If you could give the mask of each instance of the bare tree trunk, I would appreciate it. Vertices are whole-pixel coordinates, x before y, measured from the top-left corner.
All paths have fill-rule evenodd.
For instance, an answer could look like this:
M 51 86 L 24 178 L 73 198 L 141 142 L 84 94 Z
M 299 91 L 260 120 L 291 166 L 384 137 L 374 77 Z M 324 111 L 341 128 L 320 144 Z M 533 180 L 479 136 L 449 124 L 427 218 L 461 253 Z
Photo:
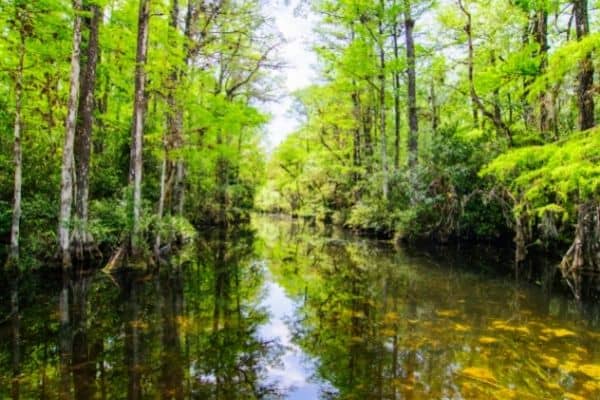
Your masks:
M 380 3 L 380 12 L 378 24 L 379 32 L 379 37 L 378 39 L 380 64 L 379 79 L 379 113 L 380 117 L 381 163 L 382 172 L 383 176 L 382 181 L 382 190 L 383 198 L 387 200 L 388 196 L 388 177 L 387 154 L 386 120 L 386 104 L 385 87 L 386 83 L 385 74 L 385 66 L 384 33 L 384 23 L 383 19 L 385 14 L 385 4 L 383 0 Z
M 60 251 L 62 258 L 63 268 L 70 268 L 71 264 L 70 232 L 71 216 L 73 196 L 73 182 L 74 140 L 77 117 L 80 82 L 81 21 L 81 0 L 73 0 L 74 21 L 70 79 L 70 89 L 69 93 L 67 115 L 65 127 L 65 137 L 62 158 L 59 227 L 58 231 Z
M 431 83 L 430 92 L 430 97 L 432 117 L 431 125 L 432 131 L 432 135 L 436 133 L 438 129 L 440 121 L 439 120 L 439 112 L 438 108 L 436 92 L 435 87 L 435 79 L 432 79 Z
M 394 167 L 397 171 L 399 167 L 400 149 L 400 73 L 397 68 L 399 57 L 398 34 L 398 25 L 396 20 L 393 25 L 393 31 L 392 33 L 394 58 L 396 62 L 396 67 L 393 72 L 394 86 L 393 84 L 394 94 L 394 136 L 395 140 L 394 147 Z
M 175 211 L 174 209 L 176 215 L 181 215 L 183 214 L 185 198 L 185 165 L 181 156 L 177 156 L 179 157 L 176 163 L 175 187 L 174 194 L 174 201 Z M 181 146 L 178 146 L 179 149 Z
M 201 9 L 202 5 L 200 1 L 190 1 L 188 3 L 184 32 L 185 40 L 185 51 L 184 66 L 187 67 L 190 63 L 192 59 L 193 47 L 188 44 L 193 40 L 195 29 L 199 16 L 198 9 Z M 175 214 L 182 215 L 184 210 L 185 198 L 185 164 L 182 156 L 178 153 L 175 168 L 174 207 Z M 175 126 L 177 129 L 174 136 L 174 147 L 179 150 L 183 145 L 183 127 L 184 111 L 181 105 L 177 110 L 175 121 Z M 183 74 L 181 71 L 179 75 L 179 80 L 181 80 Z
M 88 228 L 89 182 L 89 174 L 92 132 L 94 121 L 95 93 L 99 47 L 98 37 L 100 24 L 102 19 L 102 11 L 99 6 L 93 4 L 88 8 L 92 15 L 84 20 L 89 32 L 89 37 L 87 45 L 87 53 L 85 66 L 81 72 L 81 87 L 79 107 L 79 117 L 76 129 L 75 144 L 76 189 L 75 194 L 75 214 L 78 220 L 74 231 L 73 242 L 77 255 L 81 259 L 86 251 L 90 250 L 93 240 Z
M 577 100 L 579 111 L 579 126 L 580 130 L 584 130 L 589 129 L 595 126 L 593 87 L 594 69 L 591 54 L 588 53 L 580 62 L 580 70 L 578 76 Z M 589 34 L 589 21 L 587 0 L 574 0 L 573 2 L 577 40 L 581 40 Z
M 135 92 L 133 116 L 132 144 L 131 148 L 130 169 L 129 183 L 133 186 L 133 222 L 131 240 L 131 250 L 134 255 L 139 254 L 140 244 L 139 230 L 142 198 L 141 188 L 142 184 L 142 174 L 143 160 L 142 156 L 144 125 L 144 118 L 146 103 L 145 91 L 146 77 L 145 69 L 148 46 L 150 7 L 150 0 L 140 0 L 139 8 L 135 76 Z
M 25 33 L 22 26 L 21 28 L 18 55 L 19 59 L 15 79 L 15 101 L 14 134 L 13 154 L 14 162 L 14 181 L 13 204 L 10 243 L 10 250 L 8 264 L 9 267 L 13 267 L 18 263 L 19 253 L 20 222 L 21 214 L 22 180 L 22 155 L 21 142 L 22 120 L 23 73 L 25 50 Z M 19 18 L 19 10 L 16 9 L 17 19 Z
M 418 164 L 418 126 L 416 82 L 416 61 L 413 31 L 415 22 L 411 14 L 411 5 L 410 0 L 404 0 L 404 7 L 405 43 L 406 47 L 408 88 L 408 111 L 409 133 L 409 153 L 408 157 L 409 161 L 409 167 L 412 168 Z
M 534 39 L 539 46 L 540 64 L 540 69 L 539 73 L 542 74 L 545 72 L 547 65 L 548 42 L 547 35 L 548 14 L 546 10 L 542 9 L 535 11 L 535 24 Z M 545 137 L 551 131 L 548 104 L 550 100 L 549 94 L 544 90 L 539 96 L 539 130 Z
M 170 151 L 174 144 L 174 138 L 177 134 L 178 128 L 178 116 L 180 115 L 178 111 L 179 104 L 176 98 L 176 94 L 180 72 L 179 67 L 176 65 L 172 67 L 167 84 L 167 103 L 168 107 L 166 121 L 166 130 L 163 137 L 163 161 L 161 166 L 160 193 L 158 208 L 158 216 L 159 222 L 162 220 L 165 209 L 165 204 L 167 200 L 167 192 L 171 193 L 170 185 L 171 179 L 169 179 L 173 171 L 173 164 L 170 158 Z M 172 0 L 171 17 L 170 21 L 169 44 L 173 46 L 177 42 L 172 39 L 178 30 L 178 23 L 179 9 L 178 0 Z M 154 252 L 158 258 L 161 243 L 160 230 L 160 225 L 155 239 Z
M 360 151 L 361 141 L 361 134 L 362 120 L 360 104 L 360 95 L 356 86 L 356 83 L 353 79 L 353 91 L 351 96 L 353 105 L 353 115 L 355 120 L 356 126 L 354 129 L 353 142 L 353 165 L 356 169 L 353 174 L 354 183 L 358 182 L 359 178 L 358 168 L 361 163 L 361 155 Z

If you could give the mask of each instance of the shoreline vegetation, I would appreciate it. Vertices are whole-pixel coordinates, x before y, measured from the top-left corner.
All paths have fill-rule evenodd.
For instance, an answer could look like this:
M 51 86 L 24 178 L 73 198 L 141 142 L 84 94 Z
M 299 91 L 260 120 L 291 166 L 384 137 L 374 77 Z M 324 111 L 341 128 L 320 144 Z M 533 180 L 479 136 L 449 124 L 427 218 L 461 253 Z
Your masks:
M 285 40 L 258 0 L 125 0 L 45 0 L 37 2 L 6 0 L 0 6 L 0 54 L 0 241 L 6 249 L 5 270 L 44 268 L 51 260 L 66 270 L 107 258 L 109 271 L 126 265 L 154 269 L 191 240 L 202 226 L 230 226 L 249 221 L 251 211 L 283 213 L 348 228 L 357 232 L 399 241 L 513 243 L 515 272 L 523 270 L 537 252 L 558 256 L 557 269 L 577 300 L 594 299 L 600 291 L 600 130 L 597 126 L 599 12 L 585 0 L 555 1 L 459 0 L 441 3 L 424 0 L 321 0 L 297 3 L 297 13 L 312 13 L 318 21 L 310 46 L 318 58 L 319 81 L 294 93 L 294 113 L 301 122 L 297 131 L 289 135 L 270 155 L 264 149 L 264 130 L 269 118 L 260 105 L 279 100 L 286 63 L 278 55 Z

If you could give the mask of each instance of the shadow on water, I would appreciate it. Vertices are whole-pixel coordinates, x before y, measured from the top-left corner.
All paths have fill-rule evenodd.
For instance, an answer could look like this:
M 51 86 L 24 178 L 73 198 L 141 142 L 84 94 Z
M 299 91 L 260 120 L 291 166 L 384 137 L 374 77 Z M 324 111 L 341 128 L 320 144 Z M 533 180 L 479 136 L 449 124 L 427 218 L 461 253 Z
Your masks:
M 509 398 L 600 399 L 600 319 L 597 305 L 579 306 L 567 296 L 554 293 L 542 278 L 538 286 L 515 281 L 513 276 L 495 272 L 507 262 L 502 255 L 465 249 L 431 249 L 409 250 L 355 237 L 330 227 L 324 231 L 297 221 L 256 216 L 251 227 L 206 232 L 159 274 L 130 270 L 110 276 L 98 271 L 67 274 L 45 273 L 0 277 L 0 398 L 14 399 L 45 398 L 76 399 L 262 399 L 280 398 L 399 399 L 504 399 Z

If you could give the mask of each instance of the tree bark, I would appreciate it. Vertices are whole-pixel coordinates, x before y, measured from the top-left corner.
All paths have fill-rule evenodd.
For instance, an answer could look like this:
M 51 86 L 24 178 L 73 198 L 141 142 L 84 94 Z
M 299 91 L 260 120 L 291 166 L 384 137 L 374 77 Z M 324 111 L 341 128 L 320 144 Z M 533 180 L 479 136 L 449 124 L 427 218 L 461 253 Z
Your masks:
M 166 122 L 167 127 L 163 137 L 163 161 L 161 165 L 160 190 L 160 194 L 158 208 L 158 216 L 159 222 L 162 221 L 168 194 L 171 193 L 170 183 L 173 180 L 169 178 L 173 172 L 173 163 L 170 159 L 170 151 L 174 146 L 174 142 L 179 130 L 178 116 L 182 115 L 178 112 L 179 105 L 176 96 L 176 92 L 179 81 L 180 68 L 176 65 L 171 68 L 167 84 L 167 103 L 168 107 L 167 111 Z M 172 0 L 172 5 L 169 25 L 170 29 L 168 39 L 169 45 L 174 47 L 176 43 L 173 38 L 178 30 L 178 25 L 179 7 L 178 0 Z M 158 258 L 161 243 L 160 230 L 160 226 L 155 238 L 154 251 Z M 188 13 L 191 8 L 188 7 Z
M 18 63 L 15 80 L 15 110 L 13 135 L 14 139 L 13 149 L 14 169 L 14 179 L 13 202 L 10 242 L 10 251 L 9 255 L 8 266 L 14 266 L 18 263 L 19 255 L 20 224 L 21 212 L 22 184 L 22 153 L 21 142 L 22 118 L 23 75 L 26 37 L 23 28 L 21 26 L 18 53 Z M 16 9 L 17 18 L 18 20 L 20 11 Z
M 75 202 L 75 213 L 78 223 L 75 228 L 73 242 L 77 256 L 81 259 L 85 251 L 89 251 L 94 240 L 88 230 L 89 181 L 89 174 L 91 147 L 91 140 L 94 121 L 95 95 L 99 46 L 98 38 L 100 25 L 102 18 L 102 11 L 99 6 L 93 4 L 88 7 L 92 15 L 83 20 L 89 31 L 89 36 L 87 45 L 85 65 L 81 72 L 81 80 L 79 106 L 79 117 L 75 134 L 75 157 L 76 179 Z
M 411 13 L 411 5 L 410 0 L 404 0 L 404 7 L 405 43 L 406 47 L 408 88 L 408 111 L 409 133 L 409 153 L 408 157 L 409 161 L 409 166 L 411 169 L 418 164 L 418 126 L 416 82 L 416 61 L 414 40 L 413 33 L 415 23 Z
M 431 111 L 432 115 L 431 125 L 432 133 L 434 136 L 438 129 L 440 121 L 439 120 L 439 109 L 437 102 L 437 98 L 435 86 L 435 79 L 432 79 L 431 83 L 430 92 Z
M 393 84 L 394 94 L 394 136 L 395 140 L 394 147 L 394 167 L 396 171 L 399 169 L 400 147 L 400 73 L 397 68 L 399 57 L 398 34 L 398 26 L 397 22 L 394 22 L 392 35 L 393 43 L 393 51 L 396 64 L 393 72 L 394 86 Z
M 131 240 L 131 249 L 133 254 L 138 255 L 140 248 L 140 220 L 142 197 L 142 178 L 143 160 L 142 156 L 144 127 L 144 121 L 146 102 L 145 90 L 146 78 L 145 68 L 146 64 L 148 45 L 150 10 L 150 0 L 140 0 L 139 8 L 135 76 L 135 88 L 133 118 L 132 140 L 130 162 L 130 170 L 129 183 L 133 188 L 133 222 Z
M 356 125 L 354 129 L 353 142 L 353 165 L 355 168 L 353 175 L 353 179 L 356 184 L 359 179 L 358 167 L 360 166 L 361 162 L 361 154 L 360 150 L 361 142 L 361 134 L 362 120 L 360 102 L 360 95 L 355 81 L 353 79 L 353 91 L 351 95 L 353 106 L 353 114 L 355 121 Z
M 548 14 L 545 9 L 535 10 L 534 38 L 539 47 L 538 52 L 540 59 L 539 75 L 544 73 L 547 67 L 547 63 L 548 41 L 547 36 Z M 539 94 L 539 130 L 545 137 L 551 130 L 549 116 L 548 104 L 550 100 L 549 95 L 546 91 Z
M 383 197 L 386 201 L 388 197 L 388 177 L 387 154 L 386 120 L 386 102 L 385 87 L 386 83 L 385 74 L 385 65 L 384 33 L 384 23 L 383 19 L 385 14 L 385 5 L 384 1 L 380 1 L 380 12 L 378 24 L 379 36 L 379 59 L 380 63 L 379 80 L 379 105 L 380 127 L 381 153 L 382 183 L 382 191 Z
M 580 130 L 584 130 L 589 129 L 595 126 L 594 104 L 593 93 L 593 87 L 594 69 L 591 54 L 588 53 L 580 62 L 578 78 L 577 97 L 577 101 L 579 112 L 579 126 Z M 573 4 L 576 30 L 576 34 L 577 40 L 581 40 L 589 34 L 589 21 L 587 0 L 574 0 Z
M 58 231 L 60 252 L 62 258 L 63 268 L 70 268 L 71 264 L 70 245 L 71 240 L 70 235 L 71 216 L 73 196 L 73 179 L 74 141 L 77 118 L 80 83 L 81 20 L 81 0 L 73 0 L 72 4 L 74 13 L 73 37 L 71 63 L 70 80 L 70 86 L 66 121 L 65 126 L 65 134 L 62 158 L 59 227 Z

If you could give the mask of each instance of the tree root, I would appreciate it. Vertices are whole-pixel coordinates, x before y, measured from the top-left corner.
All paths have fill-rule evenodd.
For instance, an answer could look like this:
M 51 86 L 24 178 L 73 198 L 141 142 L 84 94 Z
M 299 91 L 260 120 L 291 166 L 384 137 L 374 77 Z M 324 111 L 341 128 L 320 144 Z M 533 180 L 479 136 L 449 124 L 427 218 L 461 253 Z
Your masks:
M 560 269 L 563 277 L 571 289 L 577 300 L 581 300 L 584 295 L 585 286 L 589 287 L 597 280 L 600 272 L 600 204 L 594 203 L 586 203 L 578 206 L 578 218 L 573 242 L 560 263 Z M 587 277 L 586 281 L 583 277 Z

